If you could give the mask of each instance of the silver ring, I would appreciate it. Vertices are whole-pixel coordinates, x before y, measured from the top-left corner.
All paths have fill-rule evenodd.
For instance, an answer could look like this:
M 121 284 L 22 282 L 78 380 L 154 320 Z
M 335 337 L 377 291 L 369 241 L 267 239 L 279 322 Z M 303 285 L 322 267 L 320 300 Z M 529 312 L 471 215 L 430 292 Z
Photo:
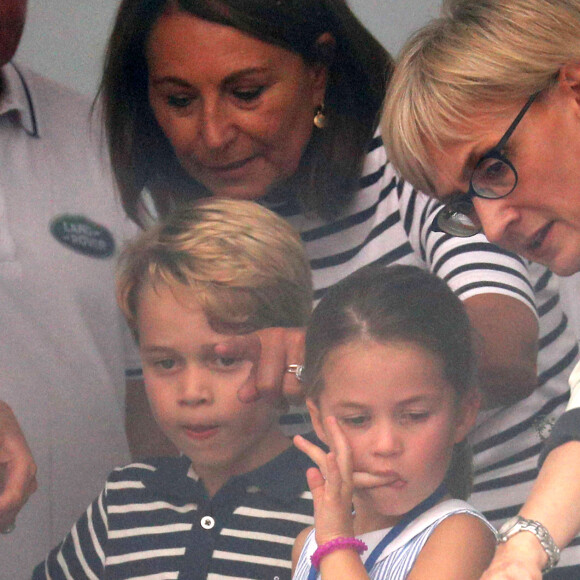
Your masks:
M 292 364 L 287 367 L 286 372 L 289 373 L 295 374 L 298 381 L 302 381 L 302 377 L 304 370 L 304 366 L 300 364 Z
M 6 535 L 12 533 L 15 529 L 16 528 L 15 523 L 12 523 L 5 527 L 4 529 L 0 530 L 0 534 L 2 534 Z

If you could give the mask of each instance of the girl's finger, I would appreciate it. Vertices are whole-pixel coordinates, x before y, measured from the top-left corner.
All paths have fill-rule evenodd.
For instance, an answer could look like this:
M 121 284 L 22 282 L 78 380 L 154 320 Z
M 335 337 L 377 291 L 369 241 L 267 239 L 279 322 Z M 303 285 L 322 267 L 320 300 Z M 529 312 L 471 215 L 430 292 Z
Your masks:
M 316 445 L 307 440 L 303 437 L 297 434 L 293 439 L 294 444 L 297 448 L 308 456 L 319 468 L 323 477 L 327 477 L 327 455 L 325 451 Z
M 342 475 L 341 470 L 338 464 L 336 453 L 332 451 L 328 453 L 327 458 L 326 490 L 327 496 L 335 501 L 341 501 L 344 489 L 344 484 L 345 482 Z
M 325 484 L 325 480 L 322 474 L 319 469 L 312 467 L 307 470 L 306 475 L 307 481 L 309 488 L 313 495 L 313 497 L 317 497 L 319 492 L 323 492 Z
M 325 420 L 327 431 L 330 436 L 330 449 L 335 453 L 338 467 L 342 478 L 345 483 L 352 484 L 352 453 L 348 441 L 335 417 L 329 415 Z
M 391 484 L 393 480 L 392 478 L 386 478 L 383 476 L 373 474 L 366 472 L 358 472 L 354 471 L 353 474 L 353 486 L 358 489 L 370 488 Z

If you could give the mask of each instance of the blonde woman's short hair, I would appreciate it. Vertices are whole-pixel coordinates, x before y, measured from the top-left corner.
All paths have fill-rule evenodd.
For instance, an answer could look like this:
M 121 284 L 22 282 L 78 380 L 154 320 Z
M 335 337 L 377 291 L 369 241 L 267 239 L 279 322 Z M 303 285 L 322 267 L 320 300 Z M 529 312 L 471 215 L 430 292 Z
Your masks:
M 253 202 L 211 198 L 180 207 L 159 224 L 144 232 L 122 251 L 117 272 L 117 297 L 120 307 L 133 331 L 137 337 L 139 294 L 144 285 L 164 283 L 171 287 L 188 288 L 201 306 L 213 329 L 226 333 L 239 334 L 269 327 L 302 327 L 307 323 L 312 307 L 312 286 L 310 269 L 299 235 L 282 219 L 269 210 Z
M 400 53 L 395 73 L 388 88 L 381 124 L 383 135 L 390 159 L 403 177 L 419 189 L 434 194 L 433 179 L 435 168 L 428 152 L 428 145 L 443 150 L 446 144 L 466 142 L 476 127 L 473 120 L 501 115 L 518 102 L 523 102 L 536 92 L 547 89 L 555 84 L 560 68 L 567 63 L 580 62 L 580 0 L 444 0 L 441 17 L 434 20 L 411 37 Z

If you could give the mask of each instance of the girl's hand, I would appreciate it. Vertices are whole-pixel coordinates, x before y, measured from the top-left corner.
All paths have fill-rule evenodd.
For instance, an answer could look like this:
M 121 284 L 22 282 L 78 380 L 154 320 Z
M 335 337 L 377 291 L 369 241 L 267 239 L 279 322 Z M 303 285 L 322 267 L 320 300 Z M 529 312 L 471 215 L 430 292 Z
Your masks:
M 306 475 L 309 487 L 313 495 L 316 540 L 319 546 L 338 537 L 350 537 L 354 536 L 352 505 L 353 484 L 352 455 L 348 442 L 337 422 L 335 417 L 327 417 L 324 422 L 329 439 L 330 452 L 327 453 L 319 447 L 300 436 L 294 437 L 294 443 L 296 447 L 305 453 L 317 464 L 318 468 L 309 468 Z
M 238 390 L 238 398 L 243 402 L 252 402 L 263 396 L 275 399 L 282 397 L 291 402 L 301 402 L 303 394 L 301 385 L 294 374 L 286 372 L 290 364 L 303 364 L 304 356 L 304 340 L 305 332 L 303 328 L 267 328 L 245 335 L 233 336 L 231 340 L 215 346 L 215 353 L 222 356 L 248 359 L 253 362 L 256 369 L 249 380 Z

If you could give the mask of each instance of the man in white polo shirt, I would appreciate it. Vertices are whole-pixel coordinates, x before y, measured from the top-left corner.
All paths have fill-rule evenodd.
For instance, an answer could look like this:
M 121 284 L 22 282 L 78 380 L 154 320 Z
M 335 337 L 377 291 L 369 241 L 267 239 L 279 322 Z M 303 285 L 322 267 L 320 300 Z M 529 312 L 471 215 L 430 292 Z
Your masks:
M 124 427 L 125 370 L 140 367 L 114 300 L 114 262 L 123 238 L 134 232 L 116 199 L 110 173 L 104 163 L 97 132 L 90 127 L 90 103 L 74 93 L 11 62 L 20 38 L 26 11 L 26 0 L 0 0 L 0 402 L 0 533 L 0 578 L 14 580 L 30 577 L 33 568 L 62 537 L 94 497 L 111 468 L 127 463 L 129 456 Z M 35 487 L 34 469 L 22 432 L 38 466 L 38 488 L 12 526 L 18 510 Z

